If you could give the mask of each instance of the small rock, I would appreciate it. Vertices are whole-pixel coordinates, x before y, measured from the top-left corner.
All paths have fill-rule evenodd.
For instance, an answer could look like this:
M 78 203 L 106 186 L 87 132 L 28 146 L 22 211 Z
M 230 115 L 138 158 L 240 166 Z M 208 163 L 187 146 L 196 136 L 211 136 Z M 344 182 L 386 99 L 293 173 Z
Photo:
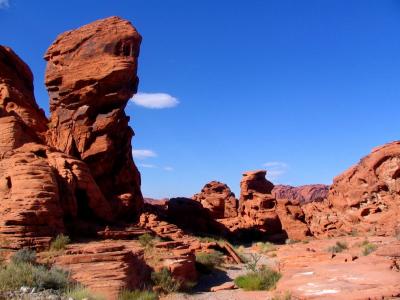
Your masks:
M 234 282 L 227 282 L 218 286 L 213 287 L 209 290 L 212 292 L 215 292 L 223 290 L 228 290 L 235 289 L 235 285 Z
M 30 288 L 25 286 L 22 286 L 20 289 L 21 292 L 24 293 L 28 293 L 30 290 Z

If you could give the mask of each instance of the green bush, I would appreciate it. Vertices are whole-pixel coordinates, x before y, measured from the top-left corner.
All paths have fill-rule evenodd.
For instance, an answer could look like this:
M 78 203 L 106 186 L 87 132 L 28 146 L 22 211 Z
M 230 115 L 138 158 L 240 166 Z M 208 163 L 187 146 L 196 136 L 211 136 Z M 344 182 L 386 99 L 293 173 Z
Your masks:
M 66 293 L 66 296 L 75 300 L 81 300 L 85 299 L 90 300 L 105 300 L 106 298 L 98 294 L 92 292 L 88 289 L 80 285 L 75 285 L 75 286 L 68 289 Z
M 158 272 L 154 272 L 151 274 L 151 278 L 155 285 L 161 289 L 164 292 L 168 294 L 171 293 L 176 292 L 180 289 L 182 284 L 180 282 L 173 278 L 170 272 L 167 268 L 163 268 Z
M 36 263 L 36 252 L 28 248 L 24 248 L 19 250 L 11 257 L 11 261 L 14 263 L 29 263 L 33 264 Z
M 150 234 L 146 233 L 138 237 L 139 242 L 141 245 L 142 246 L 146 248 L 150 248 L 154 246 L 154 240 L 155 238 Z
M 346 249 L 348 249 L 348 247 L 346 243 L 344 242 L 337 241 L 335 245 L 328 248 L 328 251 L 332 253 L 339 253 Z
M 151 291 L 145 291 L 135 290 L 133 291 L 124 291 L 119 295 L 118 300 L 155 300 L 159 299 L 159 298 L 156 293 L 155 293 Z
M 369 255 L 371 253 L 377 249 L 377 245 L 374 244 L 367 241 L 364 241 L 363 246 L 362 244 L 363 251 L 362 249 L 362 254 L 365 256 Z
M 34 269 L 34 277 L 35 287 L 46 289 L 63 290 L 68 288 L 70 284 L 69 273 L 59 268 L 55 267 L 48 269 L 44 266 L 36 266 Z
M 264 242 L 258 242 L 256 245 L 260 250 L 261 253 L 267 253 L 273 251 L 274 251 L 278 248 L 275 245 L 269 242 L 262 243 Z
M 70 243 L 70 239 L 69 237 L 62 234 L 60 234 L 53 240 L 50 246 L 50 250 L 55 251 L 57 251 L 64 250 L 69 243 Z
M 237 277 L 234 281 L 237 286 L 247 291 L 262 290 L 270 290 L 274 288 L 281 277 L 281 274 L 269 268 L 264 268 L 254 272 L 250 272 L 244 275 Z
M 213 251 L 209 253 L 205 252 L 202 252 L 196 253 L 196 262 L 200 271 L 209 272 L 210 272 L 217 267 L 222 265 L 223 261 L 223 255 L 221 252 L 217 251 Z
M 18 289 L 22 286 L 26 286 L 38 288 L 63 290 L 67 288 L 69 284 L 69 276 L 65 271 L 55 268 L 47 269 L 46 267 L 23 262 L 15 263 L 11 262 L 11 263 L 0 268 L 0 291 Z

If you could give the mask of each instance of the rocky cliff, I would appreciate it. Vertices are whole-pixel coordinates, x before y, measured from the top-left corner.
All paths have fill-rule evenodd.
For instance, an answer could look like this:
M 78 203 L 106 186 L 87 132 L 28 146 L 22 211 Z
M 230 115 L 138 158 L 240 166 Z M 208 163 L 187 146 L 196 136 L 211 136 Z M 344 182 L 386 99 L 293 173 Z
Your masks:
M 36 103 L 33 92 L 33 76 L 28 66 L 9 48 L 0 45 L 0 178 L 0 239 L 2 246 L 15 249 L 25 246 L 46 247 L 51 239 L 59 233 L 85 232 L 78 227 L 84 226 L 86 232 L 95 229 L 96 224 L 135 220 L 139 215 L 143 202 L 140 190 L 140 175 L 133 162 L 131 151 L 132 130 L 128 125 L 129 118 L 124 114 L 124 108 L 128 100 L 136 90 L 138 81 L 136 71 L 141 37 L 130 23 L 117 17 L 110 17 L 60 35 L 44 56 L 48 61 L 46 81 L 50 96 L 51 118 L 50 123 Z

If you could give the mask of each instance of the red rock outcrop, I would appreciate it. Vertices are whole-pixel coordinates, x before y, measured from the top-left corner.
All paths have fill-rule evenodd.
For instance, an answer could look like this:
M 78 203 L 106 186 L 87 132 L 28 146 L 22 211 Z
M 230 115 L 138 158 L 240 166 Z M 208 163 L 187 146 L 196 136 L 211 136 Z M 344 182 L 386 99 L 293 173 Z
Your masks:
M 308 236 L 312 236 L 309 229 L 305 221 L 305 215 L 299 203 L 299 202 L 292 201 L 284 199 L 277 199 L 277 211 L 283 230 L 286 234 L 289 239 L 298 241 L 303 240 Z
M 28 66 L 9 48 L 0 46 L 0 171 L 0 227 L 0 236 L 3 246 L 14 249 L 26 246 L 45 247 L 56 234 L 67 231 L 71 234 L 91 231 L 96 234 L 96 223 L 135 218 L 138 214 L 143 202 L 140 190 L 140 176 L 132 160 L 130 141 L 133 132 L 128 125 L 129 118 L 124 114 L 124 108 L 129 98 L 136 91 L 137 83 L 136 73 L 140 36 L 129 22 L 114 17 L 92 23 L 77 30 L 62 34 L 45 55 L 48 62 L 46 80 L 51 97 L 52 118 L 49 131 L 46 117 L 35 101 L 33 91 L 33 76 Z M 115 30 L 119 34 L 109 34 Z
M 71 272 L 71 278 L 88 287 L 94 291 L 100 293 L 110 299 L 117 299 L 119 294 L 122 290 L 144 288 L 144 284 L 150 279 L 150 269 L 144 259 L 144 250 L 135 242 L 111 241 L 104 241 L 100 242 L 91 242 L 87 244 L 78 244 L 70 245 L 66 251 L 55 259 L 55 264 Z
M 2 113 L 1 116 L 14 116 L 22 122 L 29 130 L 34 132 L 39 135 L 44 133 L 47 129 L 47 120 L 45 116 L 44 111 L 39 108 L 34 98 L 33 77 L 31 70 L 10 48 L 4 46 L 0 46 L 0 108 Z M 14 136 L 2 136 L 2 139 L 12 138 L 14 142 L 12 146 L 16 147 L 22 145 L 25 141 L 25 134 L 29 135 L 31 134 L 25 131 L 23 135 L 19 136 L 20 141 Z M 29 140 L 32 141 L 32 138 L 38 138 L 31 136 Z
M 39 136 L 47 129 L 45 116 L 35 103 L 33 92 L 33 77 L 29 68 L 13 51 L 6 47 L 0 46 L 0 181 L 0 233 L 1 247 L 16 249 L 25 246 L 38 246 L 48 243 L 53 235 L 64 230 L 57 180 L 54 171 L 41 151 L 36 148 L 41 140 Z
M 369 155 L 365 157 L 357 164 L 335 178 L 329 192 L 327 200 L 321 203 L 310 203 L 304 207 L 307 221 L 313 234 L 318 235 L 334 235 L 346 233 L 369 232 L 380 235 L 394 235 L 400 226 L 400 142 L 396 141 L 376 148 Z
M 234 194 L 226 184 L 216 181 L 211 181 L 204 186 L 200 193 L 194 195 L 192 198 L 197 201 L 201 203 L 204 208 L 210 211 L 211 216 L 216 219 L 235 217 L 237 216 L 238 202 Z
M 138 79 L 136 74 L 141 37 L 131 23 L 118 17 L 110 17 L 61 34 L 46 52 L 45 58 L 48 62 L 46 70 L 46 84 L 50 97 L 50 107 L 51 115 L 50 128 L 47 135 L 49 144 L 64 153 L 82 160 L 87 164 L 97 184 L 113 210 L 115 220 L 134 219 L 144 203 L 140 189 L 140 175 L 132 159 L 131 139 L 134 134 L 128 124 L 129 118 L 124 111 L 125 106 L 137 89 Z
M 244 173 L 240 184 L 241 190 L 239 206 L 239 215 L 243 224 L 241 227 L 256 229 L 266 233 L 275 233 L 281 231 L 281 224 L 278 216 L 276 212 L 277 201 L 272 195 L 273 184 L 265 178 L 266 174 L 266 170 L 260 170 L 256 171 L 250 171 Z
M 272 194 L 278 199 L 286 199 L 292 201 L 298 202 L 301 204 L 312 202 L 320 202 L 327 198 L 329 187 L 328 185 L 318 184 L 313 184 L 311 185 L 305 185 L 296 187 L 287 185 L 275 185 Z

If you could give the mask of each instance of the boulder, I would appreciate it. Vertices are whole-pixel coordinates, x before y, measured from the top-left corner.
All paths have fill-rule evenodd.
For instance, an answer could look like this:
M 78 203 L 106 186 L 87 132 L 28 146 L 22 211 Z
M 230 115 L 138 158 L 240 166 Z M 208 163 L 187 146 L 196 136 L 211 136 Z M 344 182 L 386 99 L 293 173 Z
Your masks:
M 55 264 L 60 267 L 69 271 L 72 279 L 86 286 L 91 290 L 99 293 L 103 295 L 108 299 L 114 300 L 118 299 L 118 295 L 122 290 L 143 288 L 143 284 L 149 281 L 151 270 L 144 260 L 144 252 L 142 248 L 134 242 L 102 241 L 100 242 L 92 242 L 84 244 L 75 244 L 68 246 L 68 249 L 61 255 L 55 258 Z
M 259 170 L 257 171 L 249 171 L 244 173 L 240 184 L 241 190 L 239 206 L 239 215 L 241 219 L 241 228 L 249 228 L 261 231 L 265 233 L 276 233 L 281 231 L 281 224 L 277 212 L 276 213 L 277 202 L 271 193 L 274 185 L 265 178 L 266 174 L 266 170 Z
M 131 23 L 118 17 L 110 17 L 61 34 L 49 48 L 44 56 L 47 62 L 45 81 L 50 97 L 50 108 L 51 116 L 47 139 L 49 144 L 64 153 L 82 160 L 88 165 L 95 181 L 112 208 L 115 220 L 133 220 L 138 216 L 143 204 L 143 199 L 140 188 L 140 175 L 133 161 L 131 143 L 131 139 L 134 134 L 128 124 L 129 118 L 124 111 L 125 106 L 137 89 L 138 79 L 136 74 L 141 37 Z
M 208 210 L 213 218 L 217 219 L 228 218 L 237 216 L 238 202 L 234 194 L 226 184 L 216 181 L 211 181 L 204 186 L 200 193 L 194 195 L 192 198 L 197 201 L 201 203 L 204 208 Z

